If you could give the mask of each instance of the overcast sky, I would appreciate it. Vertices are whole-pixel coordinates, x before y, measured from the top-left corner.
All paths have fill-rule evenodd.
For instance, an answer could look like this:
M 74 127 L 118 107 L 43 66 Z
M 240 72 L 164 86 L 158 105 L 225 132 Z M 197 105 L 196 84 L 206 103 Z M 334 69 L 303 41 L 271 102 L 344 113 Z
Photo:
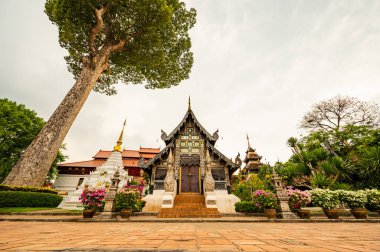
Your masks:
M 331 0 L 300 1 L 273 0 L 195 0 L 186 2 L 188 7 L 194 7 L 197 11 L 197 22 L 191 33 L 194 56 L 194 63 L 190 78 L 176 87 L 164 90 L 146 90 L 141 86 L 118 84 L 118 94 L 112 97 L 92 92 L 65 139 L 69 161 L 89 160 L 100 149 L 111 151 L 120 132 L 124 118 L 128 117 L 124 146 L 128 149 L 136 149 L 140 147 L 165 147 L 160 138 L 160 130 L 164 129 L 168 134 L 176 127 L 186 113 L 188 95 L 192 98 L 192 108 L 201 124 L 212 134 L 218 128 L 220 137 L 216 145 L 226 156 L 234 158 L 238 151 L 242 153 L 247 149 L 246 132 L 251 137 L 251 145 L 269 162 L 286 161 L 291 153 L 286 144 L 286 140 L 301 133 L 297 127 L 302 117 L 314 103 L 331 98 L 339 94 L 357 97 L 361 100 L 380 103 L 380 1 L 354 0 L 335 1 Z M 63 58 L 68 53 L 59 46 L 57 29 L 48 19 L 44 12 L 44 0 L 0 0 L 0 96 L 24 104 L 46 120 L 54 111 L 74 82 Z

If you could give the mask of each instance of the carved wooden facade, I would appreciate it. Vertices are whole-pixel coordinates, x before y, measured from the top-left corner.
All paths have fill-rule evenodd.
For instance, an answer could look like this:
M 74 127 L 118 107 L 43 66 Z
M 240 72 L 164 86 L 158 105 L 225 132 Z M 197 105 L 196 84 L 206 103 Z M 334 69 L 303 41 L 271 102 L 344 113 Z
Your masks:
M 174 172 L 177 185 L 177 193 L 186 192 L 196 192 L 203 193 L 203 183 L 206 173 L 206 152 L 209 152 L 210 160 L 211 175 L 215 182 L 215 189 L 227 189 L 230 185 L 230 176 L 238 169 L 241 164 L 241 159 L 236 159 L 234 163 L 217 150 L 214 146 L 219 137 L 217 131 L 212 135 L 206 131 L 196 118 L 190 106 L 184 118 L 174 130 L 168 136 L 163 130 L 161 137 L 166 146 L 158 155 L 142 166 L 151 176 L 151 184 L 155 190 L 164 190 L 164 181 L 167 175 L 168 161 L 169 152 L 172 151 L 174 159 Z

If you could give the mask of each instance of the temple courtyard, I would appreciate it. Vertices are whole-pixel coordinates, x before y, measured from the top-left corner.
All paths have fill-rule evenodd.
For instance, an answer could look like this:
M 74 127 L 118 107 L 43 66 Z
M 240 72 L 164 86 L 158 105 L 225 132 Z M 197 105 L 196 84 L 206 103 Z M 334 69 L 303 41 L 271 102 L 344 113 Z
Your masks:
M 45 222 L 1 221 L 0 226 L 0 250 L 13 251 L 81 251 L 85 250 L 110 251 L 254 251 L 380 251 L 380 223 L 375 223 L 250 223 L 224 222 L 192 223 L 174 222 L 170 223 L 160 222 L 133 222 L 99 223 Z

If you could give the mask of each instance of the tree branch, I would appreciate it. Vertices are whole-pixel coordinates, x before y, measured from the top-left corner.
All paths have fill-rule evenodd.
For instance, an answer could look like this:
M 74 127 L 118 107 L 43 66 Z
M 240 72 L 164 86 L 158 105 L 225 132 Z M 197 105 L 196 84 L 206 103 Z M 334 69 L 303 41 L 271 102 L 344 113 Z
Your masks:
M 96 24 L 92 29 L 89 36 L 89 40 L 88 44 L 90 52 L 93 56 L 97 51 L 97 50 L 95 47 L 95 41 L 96 37 L 101 31 L 104 25 L 103 17 L 102 16 L 108 11 L 108 7 L 106 6 L 105 6 L 100 9 L 96 9 L 95 7 L 94 11 L 97 23 Z
M 109 49 L 111 53 L 115 52 L 120 51 L 124 48 L 126 41 L 127 40 L 123 39 L 118 42 L 120 43 L 110 46 L 110 49 Z

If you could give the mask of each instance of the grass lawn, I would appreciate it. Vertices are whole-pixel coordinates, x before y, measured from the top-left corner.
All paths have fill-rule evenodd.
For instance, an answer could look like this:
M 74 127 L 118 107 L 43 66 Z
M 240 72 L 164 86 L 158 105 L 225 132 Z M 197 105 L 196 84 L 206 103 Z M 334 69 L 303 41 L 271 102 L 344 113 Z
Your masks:
M 3 207 L 5 208 L 0 208 L 0 212 L 31 212 L 36 211 L 47 210 L 47 212 L 49 212 L 48 210 L 50 210 L 52 212 L 59 212 L 76 213 L 80 213 L 83 211 L 81 210 L 69 210 L 56 208 L 42 207 Z
M 33 211 L 48 210 L 56 210 L 57 208 L 38 207 L 3 207 L 5 208 L 0 208 L 0 212 L 29 212 Z

